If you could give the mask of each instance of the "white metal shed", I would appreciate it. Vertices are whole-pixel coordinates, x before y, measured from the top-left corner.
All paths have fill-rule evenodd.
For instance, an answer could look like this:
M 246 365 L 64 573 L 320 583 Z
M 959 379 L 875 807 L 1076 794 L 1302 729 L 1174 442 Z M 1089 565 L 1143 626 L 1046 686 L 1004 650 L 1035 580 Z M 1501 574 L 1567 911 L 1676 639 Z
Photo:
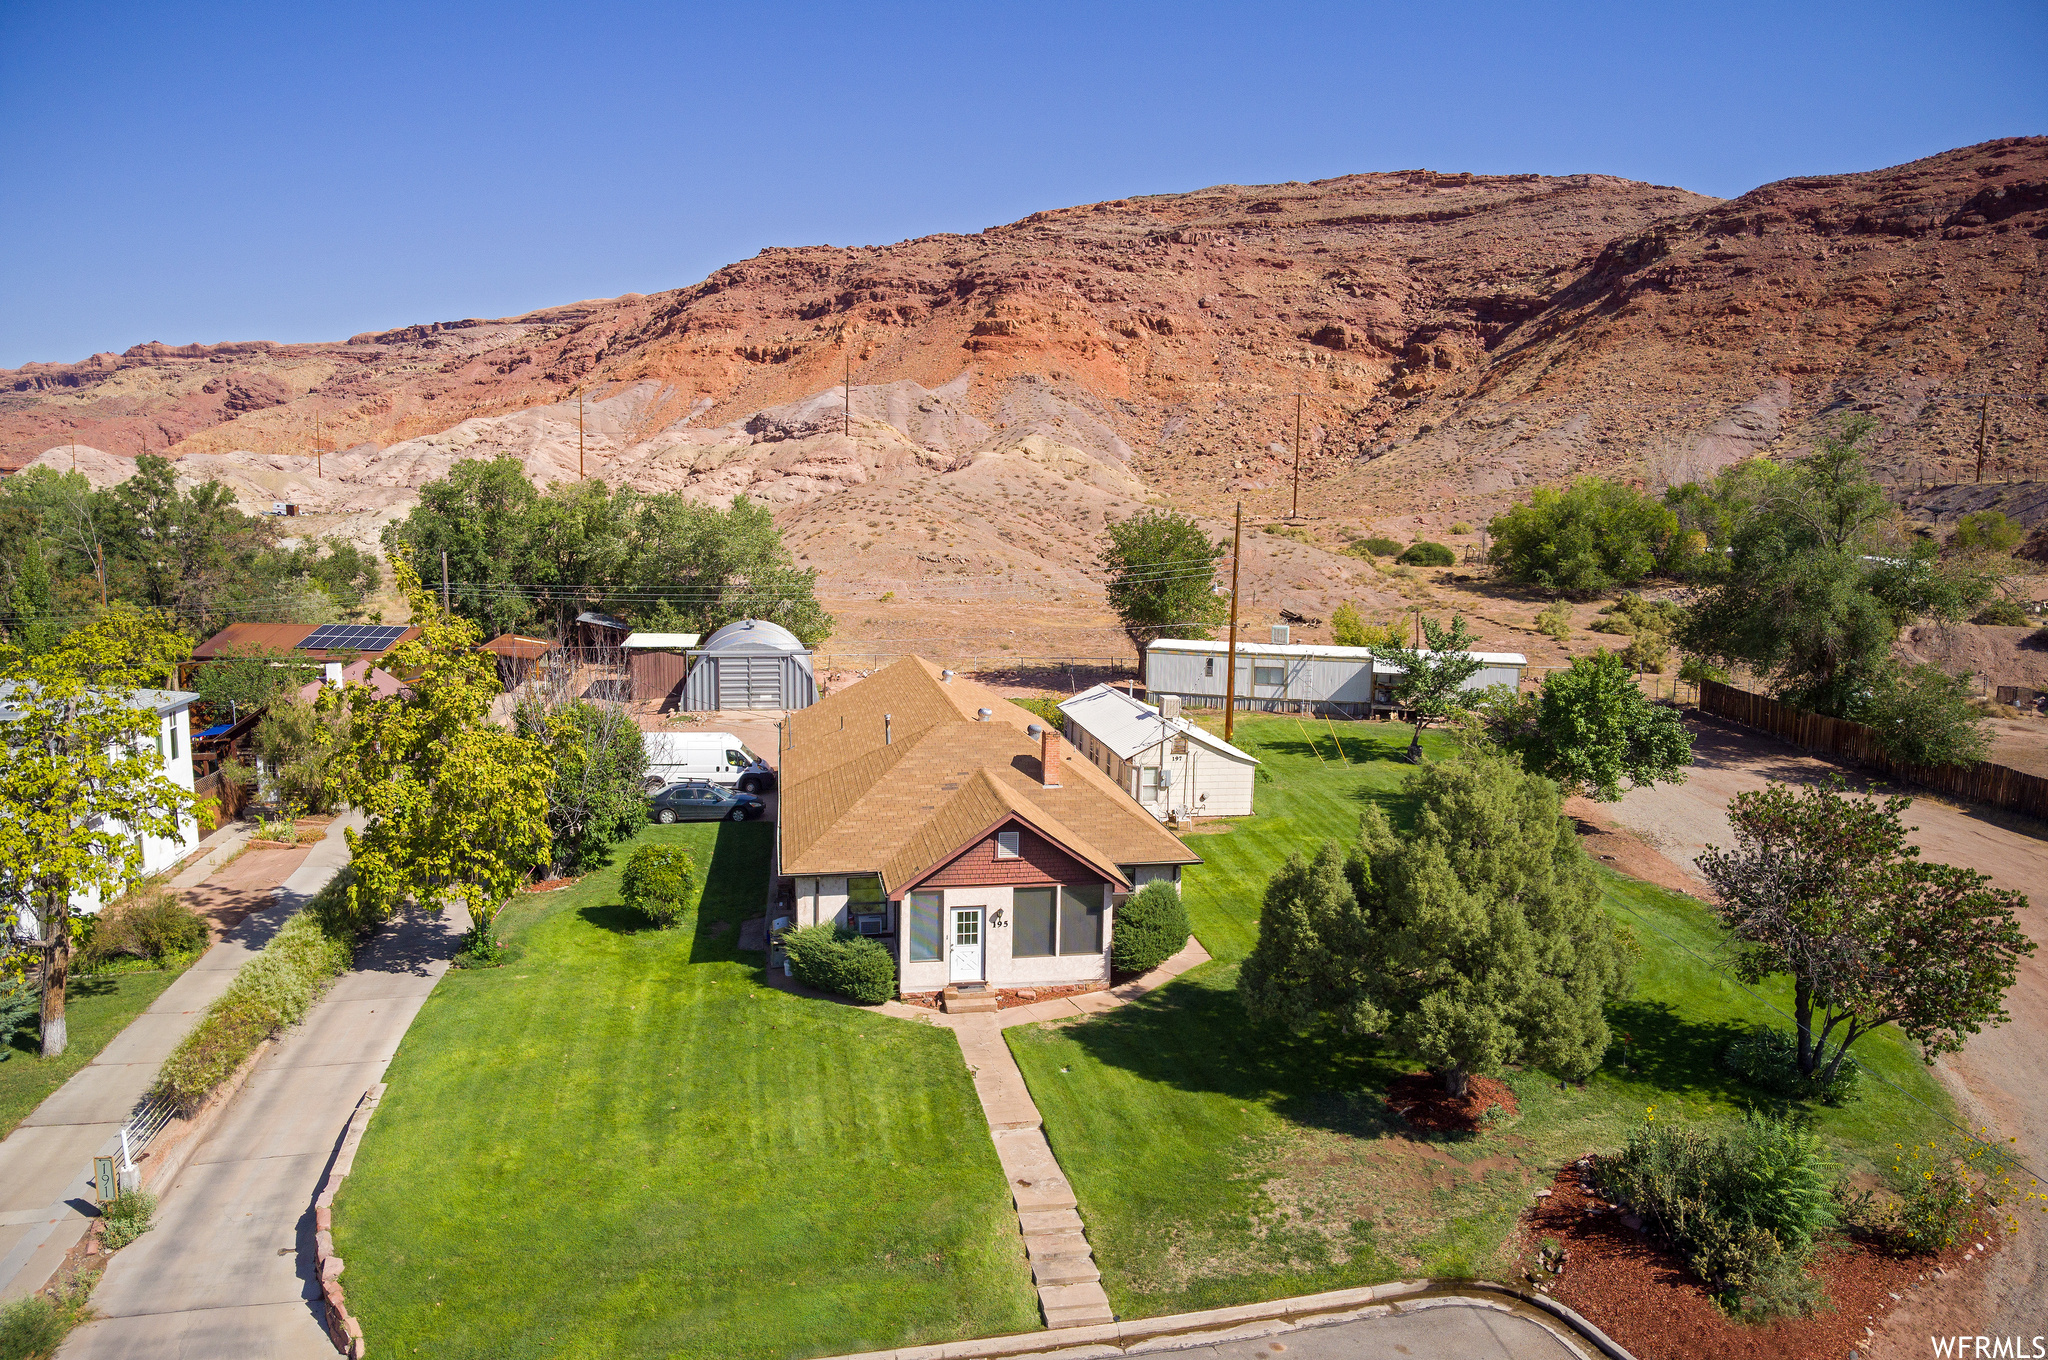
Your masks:
M 1243 816 L 1252 815 L 1257 759 L 1181 717 L 1167 714 L 1107 685 L 1098 685 L 1059 704 L 1067 741 L 1085 758 L 1111 776 L 1137 802 L 1162 821 L 1172 816 Z
M 690 711 L 756 708 L 794 710 L 810 707 L 818 699 L 811 651 L 790 631 L 770 621 L 749 619 L 729 623 L 709 636 L 700 647 L 687 651 L 689 666 L 681 706 Z

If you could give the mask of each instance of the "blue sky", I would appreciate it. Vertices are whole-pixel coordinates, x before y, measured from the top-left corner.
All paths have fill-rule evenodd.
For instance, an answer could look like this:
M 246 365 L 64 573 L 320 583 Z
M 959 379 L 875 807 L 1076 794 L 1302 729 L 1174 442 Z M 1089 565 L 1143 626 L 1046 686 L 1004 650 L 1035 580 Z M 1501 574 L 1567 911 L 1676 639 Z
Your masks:
M 318 340 L 417 321 L 512 314 L 553 303 L 684 285 L 765 245 L 881 243 L 938 231 L 970 232 L 1044 208 L 1135 194 L 1416 167 L 1475 172 L 1603 172 L 1728 196 L 1787 175 L 1871 169 L 1996 136 L 2048 132 L 2048 4 L 2020 3 L 1707 4 L 985 5 L 387 4 L 137 5 L 0 1 L 0 121 L 10 141 L 0 217 L 0 366 L 72 359 L 145 341 Z

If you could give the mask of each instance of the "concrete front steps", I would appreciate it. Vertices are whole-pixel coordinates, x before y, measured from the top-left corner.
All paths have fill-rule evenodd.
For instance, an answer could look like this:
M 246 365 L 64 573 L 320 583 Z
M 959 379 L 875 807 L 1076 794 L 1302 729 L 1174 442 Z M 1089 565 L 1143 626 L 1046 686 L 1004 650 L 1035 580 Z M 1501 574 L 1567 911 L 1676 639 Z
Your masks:
M 945 1014 L 964 1014 L 995 1013 L 1000 1010 L 1000 997 L 996 990 L 979 987 L 962 988 L 956 985 L 948 985 L 941 994 L 941 1007 Z

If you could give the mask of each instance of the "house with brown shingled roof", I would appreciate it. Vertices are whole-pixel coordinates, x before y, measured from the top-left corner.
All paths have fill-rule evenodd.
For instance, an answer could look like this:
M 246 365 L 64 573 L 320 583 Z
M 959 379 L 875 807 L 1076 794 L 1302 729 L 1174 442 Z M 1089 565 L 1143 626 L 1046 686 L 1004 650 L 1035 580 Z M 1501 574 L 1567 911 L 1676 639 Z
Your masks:
M 993 691 L 916 657 L 907 657 L 789 717 L 783 725 L 779 758 L 778 872 L 793 888 L 795 925 L 830 923 L 881 939 L 896 955 L 900 993 L 937 993 L 950 986 L 995 989 L 1106 983 L 1117 906 L 1135 887 L 1159 878 L 1178 883 L 1181 867 L 1201 860 L 1100 770 L 1069 752 L 1058 731 Z

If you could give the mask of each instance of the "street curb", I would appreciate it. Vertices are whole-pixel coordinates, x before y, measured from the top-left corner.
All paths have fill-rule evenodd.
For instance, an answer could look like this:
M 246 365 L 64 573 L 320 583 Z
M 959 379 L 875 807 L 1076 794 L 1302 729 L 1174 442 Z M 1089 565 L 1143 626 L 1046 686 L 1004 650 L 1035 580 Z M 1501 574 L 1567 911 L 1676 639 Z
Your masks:
M 1609 1360 L 1635 1360 L 1629 1353 L 1576 1312 L 1548 1298 L 1491 1282 L 1410 1280 L 1214 1310 L 979 1339 L 915 1346 L 822 1358 L 826 1360 L 986 1360 L 1033 1355 L 1113 1357 L 1184 1349 L 1249 1339 L 1463 1301 L 1476 1306 L 1502 1308 L 1494 1296 L 1505 1296 L 1546 1313 Z
M 347 1309 L 345 1295 L 339 1279 L 345 1268 L 344 1259 L 335 1254 L 332 1233 L 332 1204 L 352 1167 L 354 1156 L 369 1122 L 387 1086 L 380 1082 L 363 1094 L 347 1126 L 326 1178 L 314 1203 L 315 1220 L 316 1274 L 325 1302 L 327 1331 L 338 1352 L 352 1360 L 359 1360 L 367 1353 L 362 1329 Z

